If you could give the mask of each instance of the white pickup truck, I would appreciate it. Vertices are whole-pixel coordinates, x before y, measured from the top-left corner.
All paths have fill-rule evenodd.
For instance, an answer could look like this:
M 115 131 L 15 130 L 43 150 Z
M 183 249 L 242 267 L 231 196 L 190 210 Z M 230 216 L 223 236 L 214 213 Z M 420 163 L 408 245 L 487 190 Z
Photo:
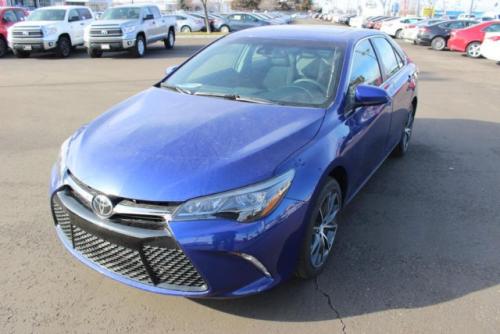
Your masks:
M 94 58 L 102 56 L 103 52 L 108 51 L 112 51 L 129 50 L 134 57 L 141 57 L 146 53 L 147 45 L 159 41 L 163 41 L 166 48 L 169 49 L 173 48 L 175 41 L 175 17 L 171 16 L 162 16 L 158 7 L 154 5 L 137 4 L 119 6 L 107 9 L 102 15 L 99 20 L 92 23 L 85 31 L 85 43 L 89 56 Z
M 29 57 L 32 51 L 55 51 L 56 55 L 60 57 L 68 57 L 73 47 L 84 44 L 84 30 L 94 19 L 92 12 L 88 7 L 78 6 L 53 6 L 34 10 L 25 21 L 17 23 L 9 28 L 8 33 L 8 40 L 9 46 L 17 57 L 22 58 Z

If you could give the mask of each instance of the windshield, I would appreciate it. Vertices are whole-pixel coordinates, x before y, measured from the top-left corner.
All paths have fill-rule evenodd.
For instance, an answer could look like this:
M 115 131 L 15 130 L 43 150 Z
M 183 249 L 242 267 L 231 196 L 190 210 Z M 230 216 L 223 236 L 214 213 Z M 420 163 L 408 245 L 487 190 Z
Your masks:
M 114 20 L 135 19 L 139 19 L 140 15 L 141 9 L 137 7 L 122 7 L 118 8 L 111 8 L 106 10 L 103 14 L 100 19 L 103 20 Z
M 220 40 L 203 51 L 174 72 L 167 80 L 162 83 L 163 87 L 187 94 L 212 96 L 222 98 L 228 98 L 250 102 L 302 106 L 323 107 L 329 103 L 334 95 L 341 68 L 344 46 L 323 41 L 289 40 L 268 39 L 255 37 L 241 37 Z
M 32 12 L 29 16 L 27 20 L 30 21 L 64 21 L 66 12 L 66 10 L 62 9 L 40 9 Z

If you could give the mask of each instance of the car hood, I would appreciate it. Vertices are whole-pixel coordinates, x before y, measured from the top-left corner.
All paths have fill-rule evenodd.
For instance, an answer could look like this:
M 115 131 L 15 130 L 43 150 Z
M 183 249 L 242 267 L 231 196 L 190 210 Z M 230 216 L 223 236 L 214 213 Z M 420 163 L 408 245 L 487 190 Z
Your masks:
M 135 19 L 132 19 L 128 20 L 125 19 L 121 20 L 98 20 L 91 23 L 91 26 L 102 26 L 107 25 L 114 26 L 118 25 L 119 26 L 126 26 L 137 25 L 141 22 L 140 21 Z
M 187 95 L 153 87 L 119 104 L 83 128 L 71 139 L 66 161 L 68 168 L 75 177 L 91 187 L 108 194 L 138 200 L 179 202 L 192 198 L 224 191 L 255 183 L 272 177 L 276 167 L 291 154 L 311 140 L 318 131 L 325 113 L 324 109 L 293 107 L 248 103 L 215 98 Z
M 64 21 L 24 21 L 16 23 L 11 27 L 39 27 L 53 25 L 57 25 L 63 22 Z

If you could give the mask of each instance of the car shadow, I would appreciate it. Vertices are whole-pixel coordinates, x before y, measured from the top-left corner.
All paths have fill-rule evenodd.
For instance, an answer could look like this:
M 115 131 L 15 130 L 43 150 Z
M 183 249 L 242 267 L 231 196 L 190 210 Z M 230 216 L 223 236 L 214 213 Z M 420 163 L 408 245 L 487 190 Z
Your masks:
M 291 280 L 268 292 L 240 299 L 224 300 L 193 300 L 209 308 L 243 317 L 277 321 L 318 321 L 342 317 L 348 317 L 394 309 L 417 308 L 446 302 L 500 284 L 500 235 L 498 190 L 500 186 L 500 124 L 468 120 L 422 119 L 417 117 L 412 145 L 406 157 L 388 159 L 356 197 L 344 210 L 334 254 L 321 275 L 313 281 Z

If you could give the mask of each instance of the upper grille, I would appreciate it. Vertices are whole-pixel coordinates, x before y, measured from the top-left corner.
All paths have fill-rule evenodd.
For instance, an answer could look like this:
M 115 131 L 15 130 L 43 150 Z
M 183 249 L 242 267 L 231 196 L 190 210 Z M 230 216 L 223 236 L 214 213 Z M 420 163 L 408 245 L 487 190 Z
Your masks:
M 43 37 L 43 33 L 41 29 L 37 28 L 31 28 L 27 29 L 17 28 L 12 31 L 12 35 L 13 37 L 22 38 L 39 38 Z
M 95 37 L 111 37 L 122 36 L 122 32 L 121 28 L 113 27 L 108 27 L 102 26 L 104 27 L 93 27 L 90 31 L 90 36 Z
M 63 206 L 56 194 L 52 201 L 52 210 L 56 221 L 67 239 L 71 244 L 81 255 L 113 272 L 131 279 L 150 285 L 167 285 L 173 289 L 184 290 L 188 289 L 199 291 L 206 290 L 206 284 L 184 253 L 179 248 L 168 248 L 145 243 L 136 248 L 131 248 L 119 245 L 87 231 L 75 224 L 73 214 L 68 212 Z

